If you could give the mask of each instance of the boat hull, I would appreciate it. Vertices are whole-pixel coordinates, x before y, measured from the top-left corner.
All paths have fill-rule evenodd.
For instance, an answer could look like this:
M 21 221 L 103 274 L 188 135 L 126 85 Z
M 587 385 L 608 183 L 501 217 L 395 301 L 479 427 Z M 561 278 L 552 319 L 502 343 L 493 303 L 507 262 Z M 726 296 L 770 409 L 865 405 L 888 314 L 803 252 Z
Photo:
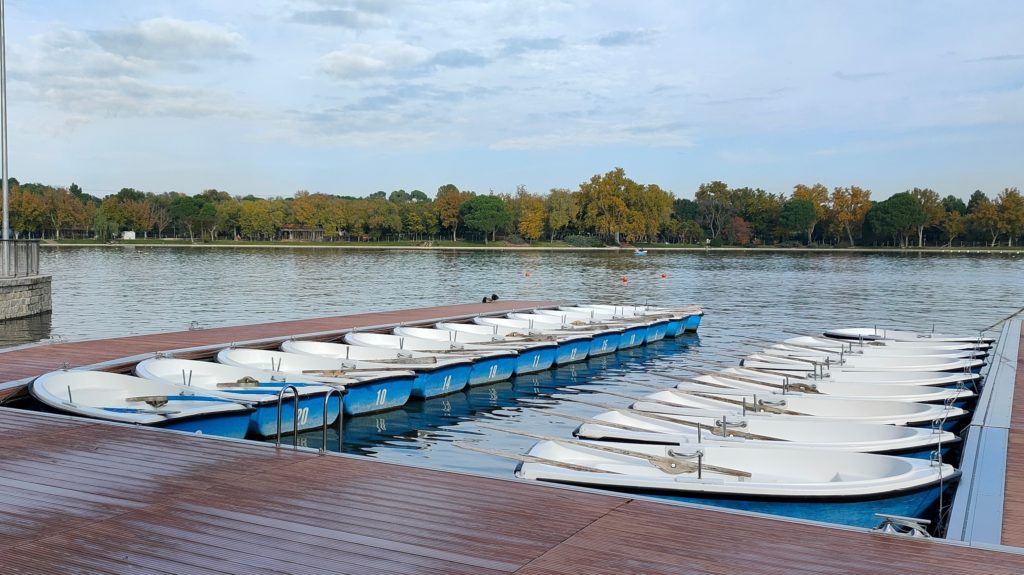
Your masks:
M 411 397 L 423 399 L 445 395 L 463 390 L 469 382 L 472 366 L 468 364 L 457 364 L 433 369 L 416 371 L 416 378 L 412 384 Z
M 642 346 L 646 338 L 647 330 L 646 326 L 629 327 L 621 334 L 618 349 L 625 349 Z
M 322 428 L 324 424 L 324 394 L 308 394 L 300 396 L 298 408 L 299 417 L 298 422 L 298 428 L 300 432 Z M 278 405 L 276 400 L 258 404 L 250 417 L 248 428 L 248 434 L 260 437 L 270 437 L 277 434 L 277 421 Z M 287 396 L 282 400 L 281 413 L 281 433 L 291 433 L 294 428 L 295 407 L 293 398 Z M 337 394 L 333 394 L 328 401 L 327 424 L 332 424 L 338 417 L 340 405 L 340 399 Z
M 515 375 L 523 375 L 543 371 L 551 368 L 555 361 L 558 348 L 557 346 L 541 346 L 520 350 L 515 369 Z
M 644 344 L 650 344 L 661 340 L 666 337 L 669 321 L 657 321 L 648 326 L 646 332 L 644 339 Z
M 666 327 L 666 337 L 677 337 L 685 333 L 685 318 L 677 318 L 669 321 Z
M 875 496 L 844 498 L 780 498 L 739 496 L 731 497 L 716 493 L 710 493 L 705 496 L 692 491 L 686 495 L 655 489 L 633 489 L 615 486 L 595 485 L 587 482 L 563 481 L 543 478 L 538 481 L 594 487 L 611 491 L 645 495 L 677 502 L 714 506 L 737 510 L 866 528 L 873 528 L 882 521 L 875 514 L 881 513 L 906 517 L 925 517 L 937 501 L 942 490 L 948 490 L 959 478 L 959 471 L 942 483 L 935 482 L 921 487 Z
M 390 378 L 384 378 L 347 386 L 347 392 L 344 399 L 344 414 L 351 416 L 390 410 L 400 408 L 406 404 L 411 396 L 415 376 L 402 376 Z
M 170 419 L 152 426 L 156 427 L 191 433 L 241 439 L 245 437 L 249 429 L 251 418 L 250 411 L 238 411 L 236 412 L 225 412 Z
M 698 330 L 701 320 L 702 314 L 694 314 L 689 316 L 685 319 L 684 326 L 684 331 L 687 333 L 694 333 Z
M 622 334 L 618 332 L 611 332 L 607 333 L 602 333 L 594 334 L 589 349 L 589 356 L 592 357 L 614 353 L 618 348 Z
M 469 377 L 468 385 L 472 386 L 489 384 L 509 379 L 515 372 L 518 362 L 518 356 L 510 354 L 506 356 L 486 357 L 479 358 L 473 363 Z
M 555 360 L 555 365 L 564 365 L 585 360 L 588 356 L 590 349 L 592 340 L 589 338 L 583 338 L 579 339 L 561 342 L 558 347 Z

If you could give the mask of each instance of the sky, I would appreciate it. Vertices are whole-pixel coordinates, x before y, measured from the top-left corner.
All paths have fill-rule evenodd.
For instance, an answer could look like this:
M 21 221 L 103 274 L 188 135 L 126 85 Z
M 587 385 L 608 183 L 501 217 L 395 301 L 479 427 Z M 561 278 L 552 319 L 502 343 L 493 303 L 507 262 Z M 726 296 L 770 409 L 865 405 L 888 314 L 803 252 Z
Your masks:
M 236 195 L 289 196 L 299 190 L 362 197 L 378 190 L 421 189 L 430 195 L 447 182 L 480 193 L 509 193 L 521 184 L 537 194 L 578 184 L 620 166 L 630 178 L 691 198 L 702 181 L 788 193 L 796 183 L 869 187 L 877 200 L 916 186 L 966 198 L 977 188 L 993 196 L 1005 187 L 1024 187 L 1024 1 L 681 1 L 206 0 L 152 1 L 6 0 L 10 174 L 21 181 L 80 187 L 99 197 L 130 187 L 156 193 L 175 191 L 193 194 L 213 187 Z

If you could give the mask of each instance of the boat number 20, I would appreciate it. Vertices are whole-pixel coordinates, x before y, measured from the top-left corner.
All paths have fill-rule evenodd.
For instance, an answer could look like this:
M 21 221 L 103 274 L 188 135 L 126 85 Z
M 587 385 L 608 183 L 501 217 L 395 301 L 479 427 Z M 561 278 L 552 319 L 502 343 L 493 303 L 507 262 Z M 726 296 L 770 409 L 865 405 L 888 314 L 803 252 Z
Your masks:
M 309 412 L 309 407 L 300 407 L 297 411 L 297 421 L 300 426 L 306 424 L 308 420 Z

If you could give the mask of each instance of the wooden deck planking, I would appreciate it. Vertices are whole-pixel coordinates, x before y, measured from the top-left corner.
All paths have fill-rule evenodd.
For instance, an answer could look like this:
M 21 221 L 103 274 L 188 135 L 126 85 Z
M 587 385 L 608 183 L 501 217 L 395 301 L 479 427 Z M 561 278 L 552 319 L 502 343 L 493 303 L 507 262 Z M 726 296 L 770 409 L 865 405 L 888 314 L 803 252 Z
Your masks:
M 47 344 L 0 352 L 0 404 L 5 398 L 21 393 L 25 387 L 21 384 L 1 385 L 5 382 L 13 382 L 62 368 L 66 362 L 70 368 L 115 360 L 126 357 L 164 351 L 268 338 L 286 338 L 293 335 L 338 331 L 382 325 L 434 321 L 443 318 L 502 313 L 530 308 L 554 306 L 554 302 L 544 301 L 499 300 L 488 304 L 467 304 L 408 309 L 330 317 L 164 333 L 100 340 Z
M 1024 333 L 1022 333 L 1017 358 L 1014 399 L 1011 414 L 1008 438 L 1003 517 L 1002 543 L 1009 546 L 1024 547 Z
M 0 408 L 0 426 L 7 430 L 0 462 L 0 551 L 5 571 L 34 573 L 82 571 L 100 573 L 331 573 L 444 574 L 709 573 L 724 574 L 928 572 L 1005 574 L 1024 572 L 1024 555 L 675 505 L 528 483 L 416 468 L 358 458 L 273 448 L 269 445 L 197 436 Z

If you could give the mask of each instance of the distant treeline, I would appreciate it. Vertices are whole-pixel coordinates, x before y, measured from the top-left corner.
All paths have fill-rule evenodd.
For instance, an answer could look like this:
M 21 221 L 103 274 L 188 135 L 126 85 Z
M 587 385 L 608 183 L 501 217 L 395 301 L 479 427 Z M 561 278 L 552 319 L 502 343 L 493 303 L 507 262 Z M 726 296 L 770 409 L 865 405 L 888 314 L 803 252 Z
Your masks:
M 879 202 L 871 200 L 871 191 L 856 186 L 828 188 L 820 184 L 795 186 L 790 195 L 749 188 L 731 188 L 720 180 L 700 185 L 693 200 L 675 197 L 655 184 L 637 184 L 619 168 L 581 183 L 577 190 L 553 189 L 544 195 L 531 193 L 521 185 L 514 194 L 479 194 L 448 184 L 440 187 L 433 199 L 420 190 L 379 191 L 363 198 L 300 191 L 290 198 L 239 197 L 212 188 L 194 196 L 176 192 L 155 194 L 127 188 L 101 199 L 73 184 L 66 188 L 10 180 L 11 225 L 17 237 L 111 239 L 130 229 L 140 238 L 186 238 L 193 241 L 234 240 L 268 240 L 299 237 L 339 241 L 463 239 L 517 243 L 560 240 L 578 246 L 618 244 L 622 242 L 730 245 L 950 245 L 957 242 L 1016 245 L 1024 233 L 1024 198 L 1016 188 L 1006 188 L 992 199 L 979 189 L 966 202 L 953 195 L 942 198 L 930 189 L 915 188 Z

